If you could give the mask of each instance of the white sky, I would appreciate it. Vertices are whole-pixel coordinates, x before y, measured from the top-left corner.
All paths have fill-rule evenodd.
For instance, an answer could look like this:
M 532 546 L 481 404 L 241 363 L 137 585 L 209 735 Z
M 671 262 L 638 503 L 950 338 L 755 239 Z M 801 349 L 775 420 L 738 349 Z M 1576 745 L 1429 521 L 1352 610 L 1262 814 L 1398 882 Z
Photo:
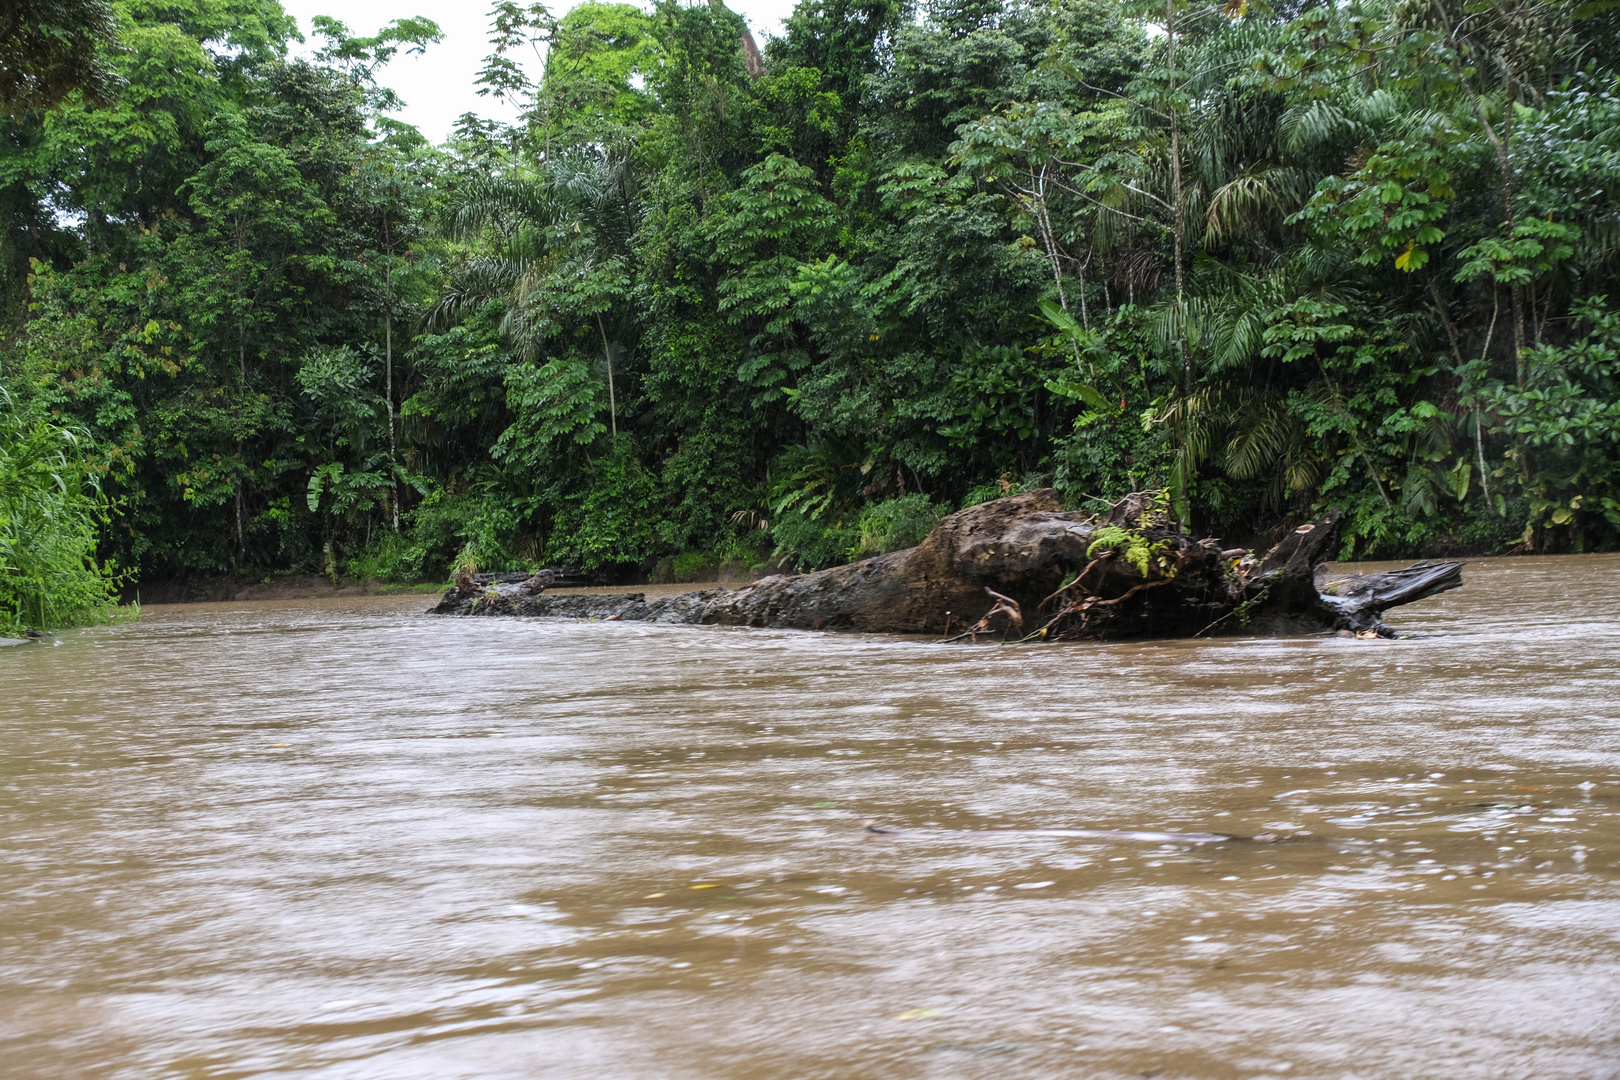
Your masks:
M 428 139 L 442 142 L 462 114 L 471 110 L 486 118 L 510 122 L 516 114 L 490 97 L 477 97 L 473 82 L 488 52 L 489 0 L 282 0 L 283 8 L 297 19 L 307 44 L 296 51 L 313 51 L 312 17 L 325 14 L 341 21 L 357 36 L 370 36 L 386 23 L 402 17 L 427 17 L 438 24 L 445 38 L 421 56 L 398 55 L 383 72 L 381 81 L 393 88 L 406 102 L 397 118 L 417 126 Z M 763 47 L 764 37 L 779 34 L 782 20 L 793 11 L 793 0 L 728 0 L 728 7 L 744 16 Z M 550 7 L 557 16 L 573 6 L 571 0 L 561 0 Z

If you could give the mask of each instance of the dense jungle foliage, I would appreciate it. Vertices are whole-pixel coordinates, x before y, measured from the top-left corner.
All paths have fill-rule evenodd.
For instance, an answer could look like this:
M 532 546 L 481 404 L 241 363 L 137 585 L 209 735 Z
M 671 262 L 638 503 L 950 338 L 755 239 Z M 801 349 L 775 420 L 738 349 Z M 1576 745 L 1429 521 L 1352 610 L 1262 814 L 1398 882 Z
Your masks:
M 1189 528 L 1239 541 L 1332 505 L 1349 514 L 1346 555 L 1612 547 L 1620 536 L 1620 311 L 1608 298 L 1620 240 L 1620 14 L 1612 0 L 1363 0 L 1351 3 L 1023 0 L 802 0 L 783 33 L 756 51 L 741 19 L 720 4 L 496 4 L 481 92 L 523 107 L 515 127 L 467 116 L 443 146 L 398 122 L 384 67 L 401 50 L 432 49 L 437 26 L 404 18 L 368 38 L 323 19 L 312 59 L 288 54 L 297 29 L 274 0 L 23 0 L 0 36 L 8 53 L 0 196 L 7 460 L 50 444 L 65 543 L 94 578 L 283 573 L 438 579 L 467 559 L 491 570 L 547 564 L 687 580 L 716 564 L 823 566 L 914 543 L 944 511 L 1035 485 L 1055 485 L 1074 504 L 1162 487 Z M 3 530 L 23 512 L 6 479 Z

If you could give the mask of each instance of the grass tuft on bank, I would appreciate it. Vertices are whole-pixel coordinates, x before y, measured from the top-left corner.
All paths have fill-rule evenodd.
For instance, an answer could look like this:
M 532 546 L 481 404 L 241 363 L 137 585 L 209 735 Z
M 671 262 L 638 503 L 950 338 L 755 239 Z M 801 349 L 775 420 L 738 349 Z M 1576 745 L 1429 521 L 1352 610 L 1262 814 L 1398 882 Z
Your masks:
M 107 622 L 137 614 L 137 608 L 120 609 L 116 604 L 117 566 L 97 557 L 98 526 L 106 522 L 107 507 L 94 470 L 83 457 L 85 434 L 19 407 L 0 389 L 0 634 L 7 635 Z

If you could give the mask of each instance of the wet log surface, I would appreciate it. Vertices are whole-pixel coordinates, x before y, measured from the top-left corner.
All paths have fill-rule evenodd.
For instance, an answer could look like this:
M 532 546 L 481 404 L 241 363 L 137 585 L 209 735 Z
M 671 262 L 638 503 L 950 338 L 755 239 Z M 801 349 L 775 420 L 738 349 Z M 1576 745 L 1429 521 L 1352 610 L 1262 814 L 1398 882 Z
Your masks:
M 649 600 L 642 594 L 544 593 L 557 579 L 547 570 L 533 576 L 463 574 L 433 612 L 452 615 L 551 617 L 938 635 L 954 639 L 1107 639 L 1235 634 L 1280 635 L 1332 631 L 1390 637 L 1381 612 L 1461 586 L 1461 563 L 1419 563 L 1397 571 L 1333 578 L 1325 565 L 1338 549 L 1342 517 L 1337 512 L 1294 531 L 1264 554 L 1233 550 L 1177 532 L 1150 495 L 1131 495 L 1104 516 L 1063 512 L 1056 493 L 1048 489 L 985 503 L 948 515 L 919 546 L 815 573 L 772 577 L 735 589 L 720 588 Z

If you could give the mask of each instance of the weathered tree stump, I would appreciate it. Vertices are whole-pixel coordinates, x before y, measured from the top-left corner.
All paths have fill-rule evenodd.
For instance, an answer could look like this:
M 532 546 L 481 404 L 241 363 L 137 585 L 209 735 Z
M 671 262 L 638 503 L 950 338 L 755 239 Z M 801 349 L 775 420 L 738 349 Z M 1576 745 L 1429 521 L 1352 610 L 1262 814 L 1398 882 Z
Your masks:
M 741 588 L 709 590 L 649 601 L 641 593 L 540 595 L 525 582 L 458 583 L 433 611 L 444 614 L 541 616 L 935 635 L 950 637 L 1045 640 L 1174 637 L 1238 633 L 1277 635 L 1339 630 L 1388 636 L 1393 632 L 1379 620 L 1384 610 L 1461 586 L 1461 563 L 1419 563 L 1399 571 L 1332 579 L 1324 565 L 1338 548 L 1341 514 L 1296 529 L 1261 557 L 1176 532 L 1151 494 L 1128 496 L 1103 517 L 1064 512 L 1054 491 L 1047 489 L 977 505 L 945 517 L 919 546 L 811 574 L 771 577 Z

